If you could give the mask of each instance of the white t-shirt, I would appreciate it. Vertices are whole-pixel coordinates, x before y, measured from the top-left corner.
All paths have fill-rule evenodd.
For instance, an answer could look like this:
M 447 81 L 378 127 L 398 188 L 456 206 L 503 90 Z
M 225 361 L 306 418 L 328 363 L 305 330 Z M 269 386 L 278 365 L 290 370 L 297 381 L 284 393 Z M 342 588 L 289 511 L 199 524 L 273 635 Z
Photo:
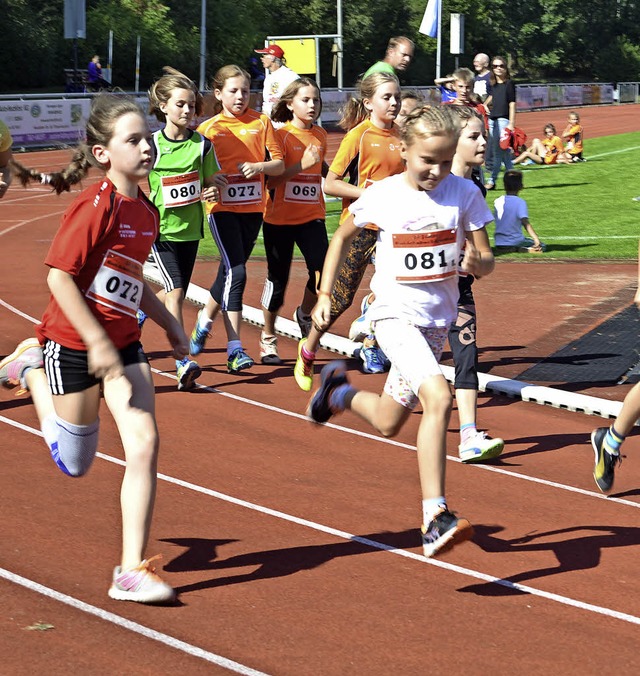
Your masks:
M 274 105 L 280 98 L 287 86 L 299 78 L 300 76 L 286 66 L 282 66 L 276 70 L 268 73 L 265 77 L 263 88 L 263 97 L 262 112 L 270 117 Z
M 405 172 L 384 179 L 373 184 L 349 208 L 359 228 L 371 222 L 379 227 L 374 274 L 370 285 L 376 299 L 366 314 L 371 321 L 392 317 L 405 319 L 416 326 L 427 327 L 446 327 L 453 322 L 457 314 L 457 303 L 459 295 L 457 271 L 466 239 L 466 232 L 480 229 L 492 220 L 491 213 L 476 185 L 470 181 L 450 174 L 432 192 L 413 189 L 407 181 Z
M 495 225 L 495 246 L 519 246 L 523 244 L 525 239 L 522 229 L 522 218 L 528 218 L 528 210 L 525 200 L 515 195 L 505 195 L 498 198 L 494 201 Z

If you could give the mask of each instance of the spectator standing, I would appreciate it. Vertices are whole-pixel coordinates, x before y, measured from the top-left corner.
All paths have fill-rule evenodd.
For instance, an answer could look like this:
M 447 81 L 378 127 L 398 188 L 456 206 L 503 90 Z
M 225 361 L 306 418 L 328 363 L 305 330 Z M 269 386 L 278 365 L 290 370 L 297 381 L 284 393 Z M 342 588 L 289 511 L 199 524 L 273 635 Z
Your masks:
M 473 64 L 475 72 L 473 92 L 484 102 L 491 94 L 491 72 L 489 68 L 490 61 L 489 56 L 483 53 L 479 53 L 474 57 Z
M 94 55 L 88 65 L 87 72 L 87 81 L 93 90 L 97 90 L 110 88 L 110 83 L 105 80 L 102 76 L 102 69 L 99 55 Z
M 512 131 L 515 129 L 516 105 L 515 85 L 511 79 L 509 70 L 505 59 L 499 55 L 492 59 L 491 66 L 491 76 L 490 81 L 492 89 L 491 95 L 484 104 L 490 106 L 489 121 L 489 144 L 491 160 L 491 175 L 485 186 L 487 190 L 493 190 L 502 165 L 503 163 L 506 171 L 511 170 L 513 165 L 511 150 L 503 150 L 500 145 L 500 139 L 503 131 L 507 128 Z
M 11 182 L 11 173 L 9 163 L 12 157 L 12 137 L 5 123 L 0 120 L 0 199 L 4 196 Z
M 274 44 L 262 49 L 255 50 L 256 53 L 261 54 L 262 65 L 268 72 L 264 79 L 263 90 L 263 95 L 262 112 L 269 117 L 274 106 L 280 98 L 287 86 L 299 78 L 299 75 L 285 65 L 284 52 L 279 45 Z
M 413 41 L 404 36 L 398 36 L 390 38 L 383 60 L 377 61 L 363 74 L 362 79 L 376 72 L 386 72 L 397 76 L 408 68 L 413 58 L 415 47 Z

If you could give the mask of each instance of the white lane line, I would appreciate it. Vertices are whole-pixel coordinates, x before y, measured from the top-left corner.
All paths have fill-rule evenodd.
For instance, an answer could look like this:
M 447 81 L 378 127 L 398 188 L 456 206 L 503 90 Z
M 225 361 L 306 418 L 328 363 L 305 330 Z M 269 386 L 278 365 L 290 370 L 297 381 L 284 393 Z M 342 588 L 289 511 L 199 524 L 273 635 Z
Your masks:
M 0 236 L 6 235 L 14 230 L 44 218 L 50 218 L 64 213 L 64 210 L 60 210 L 49 213 L 45 215 L 36 216 L 36 217 L 18 222 L 11 226 L 1 231 L 0 232 Z
M 174 637 L 155 630 L 130 620 L 57 591 L 24 577 L 15 574 L 0 567 L 0 577 L 8 581 L 67 605 L 75 609 L 103 620 L 187 654 L 228 669 L 236 673 L 248 676 L 267 676 L 263 673 L 239 663 L 180 640 Z
M 640 625 L 640 617 L 636 616 L 521 584 L 478 571 L 435 559 L 426 559 L 421 555 L 353 534 L 309 520 L 260 505 L 164 474 L 158 473 L 158 478 L 168 483 L 266 515 L 342 539 L 359 543 L 366 546 L 459 574 L 463 576 L 502 586 L 516 592 L 525 593 L 561 604 L 623 621 L 632 624 Z M 37 430 L 0 416 L 0 421 L 14 426 L 41 437 Z M 125 461 L 102 453 L 97 453 L 98 457 L 114 464 L 124 467 Z

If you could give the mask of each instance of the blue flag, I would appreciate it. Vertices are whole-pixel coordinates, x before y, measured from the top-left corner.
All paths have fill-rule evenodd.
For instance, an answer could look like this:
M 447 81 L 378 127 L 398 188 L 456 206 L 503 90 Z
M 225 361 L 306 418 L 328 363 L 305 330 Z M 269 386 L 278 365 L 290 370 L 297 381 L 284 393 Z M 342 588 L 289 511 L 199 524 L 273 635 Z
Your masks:
M 419 32 L 433 38 L 436 38 L 438 34 L 438 27 L 441 8 L 441 0 L 428 0 L 424 15 L 421 24 L 419 28 Z

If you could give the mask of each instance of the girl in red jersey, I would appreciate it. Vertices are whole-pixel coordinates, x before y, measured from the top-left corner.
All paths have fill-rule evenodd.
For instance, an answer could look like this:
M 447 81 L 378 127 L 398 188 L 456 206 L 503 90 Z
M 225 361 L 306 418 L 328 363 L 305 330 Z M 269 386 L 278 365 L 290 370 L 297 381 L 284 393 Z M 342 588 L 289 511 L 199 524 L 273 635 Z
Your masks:
M 31 180 L 49 182 L 59 194 L 81 180 L 93 164 L 106 172 L 105 178 L 84 190 L 66 211 L 45 261 L 50 268 L 47 280 L 52 296 L 37 329 L 38 339 L 26 339 L 0 365 L 0 383 L 10 387 L 20 384 L 31 393 L 47 445 L 56 464 L 65 474 L 76 477 L 88 472 L 97 451 L 101 391 L 118 427 L 126 458 L 126 467 L 121 488 L 122 546 L 121 564 L 115 569 L 109 595 L 113 599 L 152 603 L 173 601 L 175 591 L 155 574 L 150 560 L 144 560 L 155 497 L 158 445 L 158 434 L 154 406 L 154 390 L 150 368 L 139 341 L 140 332 L 135 314 L 139 308 L 166 330 L 176 359 L 187 355 L 187 338 L 178 322 L 143 281 L 142 269 L 158 231 L 159 213 L 138 187 L 138 182 L 148 176 L 152 166 L 151 135 L 144 114 L 132 99 L 106 94 L 94 99 L 86 130 L 86 142 L 77 149 L 67 170 L 46 177 L 18 165 L 18 174 L 24 185 Z
M 400 131 L 394 123 L 400 109 L 401 97 L 398 79 L 393 74 L 378 72 L 367 76 L 359 85 L 360 98 L 350 100 L 344 111 L 340 125 L 348 130 L 329 169 L 325 183 L 325 192 L 343 199 L 343 209 L 340 224 L 349 217 L 348 206 L 363 194 L 364 190 L 375 182 L 403 171 L 404 165 L 400 150 Z M 340 270 L 331 298 L 331 321 L 321 329 L 312 325 L 310 318 L 298 318 L 303 337 L 298 346 L 298 357 L 294 370 L 295 380 L 301 389 L 308 392 L 312 386 L 314 358 L 322 335 L 350 306 L 375 249 L 376 241 L 376 229 L 372 226 L 361 230 L 351 244 L 347 257 Z M 368 335 L 360 352 L 366 372 L 380 372 L 384 370 L 383 358 L 372 337 Z
M 249 109 L 250 75 L 236 65 L 228 65 L 218 70 L 213 79 L 212 87 L 216 101 L 214 105 L 214 116 L 200 125 L 198 131 L 213 142 L 221 173 L 216 175 L 216 184 L 220 190 L 220 199 L 206 204 L 210 230 L 220 252 L 221 260 L 216 278 L 211 288 L 211 297 L 199 315 L 191 336 L 190 353 L 195 356 L 202 351 L 215 315 L 222 309 L 227 335 L 227 368 L 230 373 L 237 373 L 252 366 L 254 362 L 243 349 L 240 337 L 243 292 L 246 284 L 246 264 L 259 233 L 266 202 L 264 176 L 279 176 L 284 170 L 283 153 L 272 124 L 267 116 Z
M 286 168 L 283 175 L 268 180 L 269 191 L 263 226 L 263 234 L 268 266 L 268 274 L 263 291 L 262 300 L 265 324 L 260 343 L 261 362 L 267 364 L 281 364 L 277 349 L 275 326 L 278 311 L 283 304 L 295 245 L 299 247 L 307 265 L 308 277 L 301 303 L 295 315 L 309 316 L 317 300 L 316 293 L 328 244 L 325 222 L 325 207 L 322 186 L 322 176 L 328 168 L 324 161 L 327 147 L 327 132 L 314 123 L 321 111 L 320 92 L 315 82 L 308 78 L 300 78 L 288 86 L 272 111 L 271 120 L 287 124 L 276 131 L 283 148 Z

